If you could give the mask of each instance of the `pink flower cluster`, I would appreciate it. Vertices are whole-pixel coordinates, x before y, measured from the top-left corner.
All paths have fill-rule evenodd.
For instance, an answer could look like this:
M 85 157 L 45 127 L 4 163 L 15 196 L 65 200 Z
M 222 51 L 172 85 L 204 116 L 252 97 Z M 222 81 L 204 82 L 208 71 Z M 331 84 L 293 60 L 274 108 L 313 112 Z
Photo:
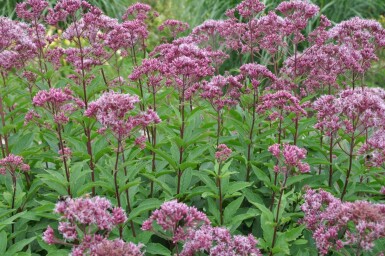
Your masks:
M 67 245 L 72 242 L 73 249 L 71 255 L 76 256 L 87 254 L 97 256 L 109 251 L 109 255 L 125 255 L 140 256 L 144 254 L 140 251 L 142 245 L 137 246 L 131 243 L 126 243 L 119 239 L 111 241 L 107 239 L 111 230 L 118 225 L 123 224 L 127 219 L 126 215 L 123 209 L 112 206 L 108 200 L 97 196 L 92 198 L 87 197 L 74 199 L 69 198 L 65 198 L 58 201 L 55 208 L 55 213 L 61 214 L 61 220 L 59 223 L 58 230 L 65 240 Z M 64 244 L 63 241 L 55 237 L 54 231 L 49 225 L 47 229 L 43 234 L 43 240 L 49 244 Z
M 23 157 L 11 154 L 6 157 L 0 160 L 0 174 L 1 174 L 5 175 L 7 170 L 13 177 L 15 175 L 15 171 L 18 170 L 25 172 L 29 171 L 30 170 L 30 166 L 29 165 L 24 163 L 24 161 Z
M 179 254 L 182 256 L 192 256 L 200 252 L 207 252 L 211 256 L 220 256 L 224 255 L 229 256 L 263 256 L 260 252 L 256 247 L 257 241 L 252 235 L 246 236 L 239 235 L 233 236 L 230 233 L 228 229 L 221 227 L 213 227 L 209 225 L 205 225 L 191 232 L 190 233 L 185 244 L 184 244 L 182 252 Z
M 138 96 L 132 96 L 129 94 L 122 94 L 111 91 L 105 93 L 97 100 L 90 103 L 87 110 L 85 111 L 84 115 L 89 117 L 94 116 L 103 126 L 103 127 L 111 129 L 115 136 L 120 139 L 130 136 L 132 130 L 136 127 L 145 127 L 151 124 L 151 123 L 156 124 L 162 121 L 152 109 L 147 110 L 146 112 L 135 115 L 130 114 L 135 107 L 135 104 L 139 102 Z
M 43 11 L 47 8 L 49 4 L 47 1 L 43 0 L 27 0 L 27 1 L 20 3 L 17 4 L 16 9 L 17 16 L 25 20 L 28 20 L 35 21 L 39 20 L 41 16 Z
M 222 256 L 220 255 L 236 256 L 240 255 L 245 256 L 258 256 L 262 255 L 256 247 L 257 241 L 252 235 L 246 237 L 240 235 L 232 236 L 227 228 L 219 227 L 214 227 L 210 226 L 210 222 L 205 214 L 199 211 L 194 207 L 190 207 L 185 204 L 173 200 L 162 204 L 160 209 L 154 211 L 148 220 L 143 223 L 142 229 L 152 231 L 156 234 L 160 232 L 163 237 L 167 237 L 175 243 L 180 242 L 184 243 L 182 252 L 179 254 L 182 256 L 192 256 L 199 252 L 206 252 L 213 256 Z M 160 231 L 156 226 L 160 226 L 162 230 Z M 154 221 L 158 225 L 154 226 Z
M 295 118 L 299 118 L 301 116 L 306 116 L 307 112 L 301 106 L 298 98 L 294 96 L 288 91 L 281 90 L 274 93 L 271 93 L 264 95 L 260 98 L 261 102 L 257 107 L 256 110 L 258 113 L 262 113 L 271 112 L 269 116 L 269 120 L 283 119 L 284 115 L 290 115 L 292 112 L 295 116 Z
M 217 152 L 215 154 L 215 158 L 220 162 L 224 162 L 231 156 L 232 150 L 229 148 L 224 144 L 219 144 L 217 148 Z
M 241 94 L 241 90 L 243 86 L 240 82 L 240 77 L 228 76 L 223 76 L 220 75 L 212 77 L 210 81 L 204 81 L 201 86 L 202 92 L 201 94 L 202 98 L 208 99 L 211 104 L 216 111 L 220 111 L 222 109 L 226 106 L 229 107 L 237 105 Z
M 173 38 L 176 38 L 178 34 L 183 32 L 187 30 L 189 28 L 189 24 L 178 20 L 165 20 L 162 25 L 158 27 L 159 31 L 164 31 L 167 27 L 169 31 L 170 31 Z
M 152 57 L 156 56 L 159 61 L 158 63 L 167 63 L 161 70 L 157 67 L 156 71 L 162 71 L 166 81 L 166 85 L 173 86 L 178 89 L 181 95 L 183 94 L 184 98 L 187 99 L 191 98 L 194 93 L 199 89 L 199 81 L 203 78 L 214 74 L 215 69 L 212 65 L 218 56 L 215 52 L 208 50 L 199 48 L 195 43 L 191 43 L 190 39 L 183 38 L 174 41 L 172 44 L 163 44 L 155 48 L 153 52 L 149 55 Z
M 173 200 L 162 204 L 160 209 L 155 210 L 147 220 L 143 222 L 142 229 L 143 230 L 151 231 L 155 230 L 159 232 L 154 225 L 154 222 L 162 228 L 161 232 L 165 233 L 165 237 L 170 237 L 170 240 L 175 243 L 186 240 L 190 231 L 197 228 L 201 225 L 206 224 L 210 224 L 209 220 L 205 214 L 199 211 L 194 207 L 190 207 L 185 204 L 176 202 L 178 200 Z
M 241 74 L 245 77 L 243 78 L 249 78 L 252 85 L 255 90 L 260 84 L 262 79 L 267 78 L 271 80 L 271 81 L 275 81 L 277 78 L 275 75 L 264 66 L 259 64 L 244 64 L 244 65 L 240 67 Z
M 347 133 L 351 134 L 357 131 L 358 128 L 365 129 L 376 127 L 381 127 L 384 125 L 385 115 L 385 104 L 383 98 L 381 98 L 381 89 L 360 88 L 355 90 L 351 89 L 343 90 L 337 97 L 329 95 L 320 97 L 321 98 L 314 102 L 314 108 L 317 112 L 317 117 L 318 121 L 314 128 L 322 129 L 329 137 L 339 129 L 343 129 Z
M 0 17 L 0 69 L 8 71 L 14 68 L 20 68 L 24 66 L 28 60 L 33 59 L 36 55 L 36 46 L 29 35 L 30 30 L 27 24 L 20 22 L 14 21 L 10 19 L 4 17 Z
M 290 170 L 295 167 L 302 173 L 305 173 L 310 172 L 310 165 L 301 161 L 306 158 L 306 155 L 307 151 L 294 145 L 284 144 L 282 150 L 280 144 L 274 144 L 268 148 L 269 152 L 275 157 L 279 160 L 281 160 L 282 158 L 284 166 L 282 167 L 278 165 L 274 167 L 275 171 L 277 172 Z
M 385 161 L 385 132 L 384 128 L 381 127 L 371 135 L 361 147 L 358 151 L 358 154 L 363 155 L 367 156 L 366 157 L 365 161 L 367 166 L 373 166 L 380 167 Z
M 305 196 L 305 202 L 301 207 L 305 214 L 305 218 L 301 221 L 306 224 L 307 228 L 313 231 L 313 237 L 321 255 L 325 255 L 331 250 L 340 250 L 346 246 L 354 246 L 360 248 L 360 250 L 369 251 L 373 248 L 375 240 L 385 237 L 385 205 L 381 204 L 376 204 L 364 201 L 348 202 L 342 202 L 329 193 L 321 189 L 317 191 L 316 190 L 308 189 Z
M 166 73 L 166 69 L 160 60 L 158 59 L 148 58 L 150 59 L 144 59 L 141 64 L 141 65 L 135 68 L 128 78 L 134 81 L 137 81 L 143 78 L 147 78 L 147 86 L 152 89 L 151 91 L 155 90 L 155 91 L 159 89 L 163 84 L 165 79 L 164 74 Z
M 83 101 L 73 95 L 73 93 L 70 89 L 66 88 L 52 88 L 48 90 L 42 90 L 37 93 L 33 99 L 33 104 L 36 106 L 42 107 L 50 113 L 53 117 L 55 123 L 60 124 L 66 124 L 69 120 L 69 115 L 75 111 L 84 107 Z M 30 112 L 33 113 L 29 115 L 28 118 L 29 119 L 36 117 L 38 117 L 34 112 Z

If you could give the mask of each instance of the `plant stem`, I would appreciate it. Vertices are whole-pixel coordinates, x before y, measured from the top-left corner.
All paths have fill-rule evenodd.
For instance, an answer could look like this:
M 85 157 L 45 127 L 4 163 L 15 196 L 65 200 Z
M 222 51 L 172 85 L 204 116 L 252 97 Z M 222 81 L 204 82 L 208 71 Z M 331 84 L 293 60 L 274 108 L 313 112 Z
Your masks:
M 256 113 L 257 95 L 257 88 L 254 88 L 253 93 L 252 113 L 252 122 L 249 134 L 249 141 L 247 153 L 247 165 L 246 180 L 247 182 L 250 180 L 251 166 L 251 162 L 250 164 L 251 157 L 252 143 L 255 119 Z
M 64 165 L 67 182 L 68 183 L 67 190 L 68 195 L 72 197 L 71 193 L 70 184 L 70 174 L 65 154 L 64 145 L 62 136 L 61 131 L 62 133 L 62 128 L 60 124 L 58 124 L 57 130 L 59 139 L 59 143 L 62 155 L 63 163 Z
M 223 198 L 221 182 L 221 170 L 222 166 L 220 162 L 219 164 L 218 171 L 217 183 L 219 196 L 219 203 L 220 221 L 220 225 L 223 225 Z
M 17 186 L 16 179 L 15 170 L 11 171 L 11 172 L 13 188 L 12 200 L 11 207 L 12 211 L 15 207 L 15 203 L 16 191 L 16 184 Z M 15 231 L 15 223 L 13 222 L 11 226 L 11 229 L 13 235 Z M 13 237 L 12 240 L 12 244 L 16 243 L 15 242 L 15 237 Z M 12 216 L 14 215 L 12 212 Z
M 287 171 L 284 176 L 284 180 L 280 190 L 279 200 L 278 201 L 276 215 L 275 220 L 275 224 L 272 243 L 270 254 L 269 254 L 270 256 L 273 255 L 272 249 L 274 248 L 276 240 L 277 233 L 278 227 L 279 216 L 282 199 L 282 198 L 285 188 L 288 176 L 288 171 Z
M 333 161 L 333 135 L 332 133 L 330 137 L 329 152 L 329 163 L 330 161 L 329 170 L 329 184 L 328 182 L 329 187 L 332 187 L 332 183 L 333 169 L 333 165 L 332 167 Z
M 182 123 L 180 129 L 180 137 L 182 142 L 184 138 L 185 120 L 185 85 L 183 82 L 183 87 L 182 92 L 180 96 L 179 104 L 179 108 L 181 115 Z M 180 192 L 181 179 L 182 175 L 182 171 L 180 167 L 181 166 L 179 166 L 178 171 L 177 190 L 177 194 L 181 193 Z M 179 148 L 179 164 L 180 165 L 182 164 L 183 160 L 183 155 L 184 149 L 182 144 Z
M 157 137 L 157 130 L 155 124 L 152 128 L 152 146 L 155 150 Z M 156 154 L 154 150 L 152 152 L 152 173 L 154 174 L 156 171 Z M 156 91 L 154 85 L 153 87 L 153 92 L 152 90 L 153 98 L 153 109 L 156 113 Z M 153 195 L 154 189 L 154 181 L 151 181 L 150 186 L 150 197 L 154 196 Z
M 126 189 L 125 191 L 126 195 L 127 207 L 127 213 L 128 215 L 131 211 L 131 205 L 129 195 L 129 189 Z M 135 228 L 133 221 L 134 220 L 130 220 L 130 224 L 133 237 L 136 237 L 136 233 Z M 123 165 L 125 162 L 125 156 L 123 151 L 122 153 L 122 157 Z M 124 171 L 126 178 L 127 176 L 127 168 L 125 164 L 124 166 Z
M 118 138 L 118 142 L 116 156 L 115 164 L 113 174 L 115 190 L 115 194 L 117 201 L 118 207 L 121 207 L 121 204 L 119 192 L 119 187 L 117 177 L 118 170 L 119 154 L 120 150 L 121 140 L 122 139 Z M 119 233 L 121 239 L 122 237 L 122 226 L 119 226 Z
M 278 130 L 278 142 L 276 143 L 280 144 L 281 143 L 282 129 L 282 120 L 280 117 L 279 121 Z M 275 191 L 273 191 L 272 197 L 272 201 L 269 209 L 272 210 L 274 204 L 275 198 Z M 277 184 L 278 174 L 279 173 L 275 172 L 274 177 L 274 183 L 275 187 Z M 281 109 L 280 114 L 281 118 L 282 117 L 283 109 Z M 278 159 L 277 162 L 278 164 Z
M 341 196 L 341 201 L 342 201 L 346 193 L 347 186 L 349 181 L 350 174 L 351 174 L 353 158 L 354 138 L 354 134 L 352 134 L 350 146 L 349 157 L 349 164 L 346 176 L 345 182 Z

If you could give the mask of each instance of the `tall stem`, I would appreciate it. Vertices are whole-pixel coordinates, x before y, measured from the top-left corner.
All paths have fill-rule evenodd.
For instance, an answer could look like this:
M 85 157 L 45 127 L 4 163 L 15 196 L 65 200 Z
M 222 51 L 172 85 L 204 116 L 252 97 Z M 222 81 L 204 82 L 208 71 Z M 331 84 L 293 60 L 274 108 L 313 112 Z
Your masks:
M 349 155 L 349 164 L 346 176 L 345 182 L 341 196 L 341 201 L 342 201 L 346 193 L 347 186 L 349 181 L 349 179 L 351 172 L 352 168 L 353 156 L 354 143 L 355 139 L 354 134 L 352 134 L 350 146 Z
M 129 189 L 126 189 L 125 191 L 126 195 L 127 207 L 127 213 L 129 214 L 131 211 L 131 205 L 129 195 Z M 134 220 L 130 220 L 130 224 L 133 237 L 136 237 L 136 233 L 135 228 L 133 221 Z M 125 156 L 123 151 L 122 153 L 122 157 L 123 165 L 125 162 Z M 125 164 L 124 166 L 124 171 L 126 178 L 127 176 L 127 168 Z
M 223 164 L 219 163 L 218 172 L 217 182 L 219 197 L 219 203 L 220 221 L 220 225 L 223 225 L 223 198 L 221 182 L 221 171 L 222 165 Z
M 274 230 L 272 243 L 271 250 L 269 255 L 273 255 L 273 253 L 272 251 L 275 245 L 276 241 L 278 226 L 280 209 L 281 207 L 282 198 L 285 188 L 288 176 L 288 172 L 287 170 L 284 176 L 284 180 L 280 190 L 280 193 L 277 208 L 275 219 L 275 225 Z
M 278 132 L 278 142 L 276 143 L 280 144 L 281 143 L 282 131 L 282 118 L 279 119 Z M 275 198 L 275 191 L 273 191 L 271 204 L 270 206 L 270 210 L 272 209 L 274 204 Z M 274 177 L 274 183 L 275 187 L 277 185 L 278 173 L 279 172 L 275 172 Z M 282 117 L 283 109 L 281 109 L 280 114 L 281 118 Z M 278 159 L 277 162 L 278 164 Z
M 181 115 L 182 123 L 180 129 L 180 137 L 182 142 L 184 138 L 185 122 L 185 85 L 183 82 L 183 87 L 182 92 L 180 96 L 179 104 L 179 108 Z M 178 171 L 177 190 L 177 194 L 181 193 L 180 192 L 181 179 L 182 175 L 182 171 L 180 167 L 179 167 Z M 179 165 L 181 165 L 183 161 L 183 156 L 184 148 L 182 144 L 179 148 Z
M 82 80 L 83 96 L 83 100 L 86 110 L 88 107 L 88 100 L 87 96 L 85 72 L 84 63 L 84 55 L 81 40 L 76 21 L 74 23 L 77 36 L 77 41 L 79 47 L 81 66 L 81 76 Z M 87 152 L 90 157 L 89 168 L 90 166 L 91 172 L 91 179 L 93 183 L 95 180 L 95 167 L 93 161 L 92 151 L 91 134 L 91 130 L 89 126 L 85 125 L 84 131 L 87 138 Z M 95 193 L 95 187 L 92 187 L 92 194 L 94 197 Z
M 63 138 L 62 137 L 62 127 L 59 123 L 57 129 L 59 139 L 59 143 L 62 155 L 63 163 L 64 165 L 67 182 L 68 183 L 67 190 L 68 195 L 71 196 L 70 181 L 70 174 L 65 154 Z
M 5 123 L 5 114 L 3 106 L 3 99 L 1 94 L 0 96 L 0 113 L 1 121 L 3 129 L 3 131 L 6 124 Z M 8 139 L 8 135 L 5 133 L 4 132 L 3 137 L 5 145 L 5 151 L 6 155 L 9 155 L 10 151 L 9 152 Z M 5 76 L 3 72 L 1 72 L 2 80 L 3 78 L 3 83 L 4 87 L 6 87 L 6 83 Z
M 250 179 L 251 167 L 251 162 L 250 164 L 251 158 L 252 144 L 255 121 L 256 113 L 257 95 L 257 88 L 254 88 L 253 93 L 252 113 L 252 122 L 249 134 L 249 141 L 247 153 L 247 166 L 246 181 L 249 181 Z
M 329 184 L 328 182 L 329 187 L 332 187 L 332 183 L 333 169 L 333 164 L 332 166 L 333 162 L 333 135 L 332 133 L 330 137 L 329 152 L 329 163 L 330 161 L 329 170 Z
M 156 146 L 157 134 L 156 126 L 154 125 L 152 128 L 152 147 L 155 149 Z M 152 152 L 152 173 L 154 174 L 156 171 L 156 154 L 154 150 Z M 153 98 L 153 109 L 156 113 L 156 91 L 154 85 L 153 87 L 153 92 L 152 90 Z M 153 195 L 154 189 L 154 181 L 151 181 L 150 188 L 150 197 L 154 196 Z
M 298 117 L 296 118 L 295 119 L 295 127 L 294 138 L 293 145 L 297 145 L 298 129 L 299 121 Z
M 11 171 L 11 172 L 13 188 L 12 200 L 11 207 L 12 211 L 15 207 L 16 190 L 16 184 L 17 186 L 16 179 L 15 170 Z M 15 231 L 15 223 L 13 222 L 11 226 L 11 229 L 13 235 Z M 15 238 L 12 238 L 12 242 L 14 245 L 15 241 Z M 13 213 L 12 214 L 13 216 Z
M 119 138 L 118 137 L 118 142 L 116 156 L 115 164 L 113 173 L 115 190 L 115 194 L 117 201 L 118 207 L 121 207 L 121 204 L 119 190 L 119 186 L 117 177 L 118 169 L 119 155 L 121 143 L 121 139 Z M 119 226 L 119 233 L 121 239 L 122 237 L 122 226 Z

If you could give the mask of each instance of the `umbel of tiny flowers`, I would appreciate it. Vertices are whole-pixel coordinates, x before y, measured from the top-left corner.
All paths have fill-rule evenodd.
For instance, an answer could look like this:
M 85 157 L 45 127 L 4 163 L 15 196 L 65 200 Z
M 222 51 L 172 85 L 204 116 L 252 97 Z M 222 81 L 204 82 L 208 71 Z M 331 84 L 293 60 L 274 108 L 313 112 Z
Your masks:
M 139 97 L 135 95 L 116 93 L 112 91 L 104 93 L 99 99 L 90 103 L 88 108 L 83 115 L 90 117 L 95 117 L 101 123 L 104 128 L 110 129 L 115 137 L 120 141 L 130 136 L 135 127 L 144 128 L 151 124 L 156 124 L 161 121 L 157 114 L 151 109 L 150 109 L 143 113 L 135 114 L 134 113 L 135 104 L 140 102 Z
M 15 21 L 5 17 L 0 17 L 0 38 L 1 36 L 0 45 L 0 68 L 3 76 L 13 68 L 19 69 L 23 67 L 28 61 L 36 56 L 36 46 L 29 36 L 29 29 L 27 24 L 21 22 Z
M 358 151 L 358 154 L 366 156 L 365 157 L 366 164 L 369 168 L 371 166 L 380 167 L 385 161 L 385 132 L 384 128 L 381 127 L 371 135 L 361 147 Z
M 29 165 L 24 163 L 24 161 L 23 157 L 11 154 L 8 155 L 8 156 L 0 160 L 0 174 L 4 175 L 8 172 L 11 176 L 12 180 L 12 186 L 13 188 L 12 197 L 11 207 L 12 211 L 15 207 L 15 204 L 17 184 L 17 170 L 24 172 L 28 172 L 30 170 L 30 166 Z M 15 227 L 13 222 L 11 228 L 12 229 L 12 233 L 16 232 L 15 231 Z M 12 239 L 12 240 L 14 244 L 14 239 Z
M 190 231 L 199 228 L 199 226 L 204 225 L 204 224 L 209 225 L 210 221 L 204 213 L 199 211 L 194 207 L 190 207 L 183 203 L 178 203 L 177 200 L 171 200 L 173 201 L 166 202 L 161 205 L 160 209 L 155 210 L 147 220 L 143 222 L 142 226 L 142 230 L 150 231 L 163 238 L 175 243 L 186 240 Z
M 227 228 L 221 227 L 213 227 L 209 225 L 204 225 L 198 229 L 192 230 L 189 234 L 184 245 L 183 244 L 183 249 L 180 254 L 180 256 L 191 256 L 195 255 L 200 252 L 206 252 L 209 254 L 207 255 L 216 256 L 226 255 L 231 256 L 262 256 L 261 252 L 256 247 L 257 241 L 251 234 L 247 236 L 238 235 L 232 236 Z
M 264 66 L 262 65 L 252 63 L 250 64 L 245 64 L 240 67 L 241 74 L 244 79 L 248 79 L 251 84 L 251 89 L 246 87 L 246 92 L 252 90 L 252 99 L 251 106 L 246 106 L 247 109 L 251 109 L 251 113 L 252 117 L 251 121 L 251 125 L 248 138 L 249 140 L 247 152 L 247 164 L 246 177 L 246 181 L 249 181 L 251 174 L 251 163 L 253 139 L 254 129 L 256 117 L 256 112 L 257 104 L 259 101 L 259 94 L 260 86 L 263 81 L 267 79 L 273 82 L 277 79 L 275 75 Z
M 351 254 L 360 255 L 364 251 L 371 251 L 374 246 L 375 240 L 385 237 L 385 205 L 372 203 L 364 201 L 346 202 L 342 202 L 331 194 L 321 189 L 315 190 L 308 188 L 304 197 L 305 197 L 305 202 L 301 207 L 305 215 L 302 221 L 313 233 L 313 237 L 320 254 L 325 255 L 332 250 L 340 251 L 344 247 L 350 248 L 356 250 Z
M 185 31 L 189 28 L 189 24 L 178 20 L 165 20 L 158 28 L 159 31 L 169 30 L 173 39 L 176 39 L 177 35 Z
M 83 108 L 84 104 L 82 100 L 73 96 L 73 92 L 68 88 L 51 88 L 48 90 L 41 90 L 34 96 L 33 101 L 34 106 L 43 108 L 45 113 L 47 113 L 46 118 L 48 119 L 52 118 L 54 123 L 57 126 L 51 127 L 48 123 L 47 127 L 53 129 L 56 133 L 58 137 L 59 143 L 59 154 L 61 155 L 64 166 L 65 173 L 68 185 L 67 184 L 67 189 L 68 195 L 71 195 L 70 180 L 70 172 L 69 167 L 67 163 L 68 158 L 68 154 L 66 155 L 67 148 L 65 145 L 64 139 L 62 134 L 64 127 L 69 121 L 69 115 L 79 109 Z M 40 116 L 32 110 L 32 112 L 28 113 L 26 119 L 36 119 Z
M 24 161 L 23 157 L 11 154 L 8 155 L 8 156 L 0 160 L 0 174 L 4 175 L 8 172 L 11 176 L 12 180 L 13 192 L 11 207 L 13 209 L 15 205 L 16 188 L 17 176 L 17 170 L 24 172 L 28 172 L 30 170 L 30 166 L 29 165 L 24 163 Z
M 42 107 L 53 119 L 54 123 L 61 127 L 63 125 L 69 122 L 69 115 L 75 111 L 84 107 L 83 102 L 79 98 L 75 97 L 73 92 L 68 88 L 52 88 L 48 90 L 41 90 L 34 96 L 33 101 L 33 105 L 38 107 Z
M 109 255 L 132 255 L 136 256 L 143 255 L 140 251 L 142 245 L 137 246 L 131 243 L 126 243 L 119 239 L 111 241 L 108 238 L 111 232 L 115 227 L 124 223 L 127 219 L 126 215 L 123 209 L 119 207 L 113 207 L 107 199 L 96 196 L 92 198 L 86 197 L 73 199 L 69 198 L 62 199 L 57 202 L 54 212 L 61 215 L 58 228 L 58 232 L 63 236 L 64 240 L 55 237 L 54 230 L 49 226 L 43 234 L 43 240 L 49 244 L 61 244 L 73 247 L 71 255 L 75 256 L 86 255 L 102 255 L 107 250 L 111 250 Z
M 349 150 L 344 152 L 349 156 L 349 162 L 344 187 L 341 194 L 341 200 L 344 196 L 348 185 L 349 179 L 351 173 L 354 153 L 357 140 L 361 138 L 368 140 L 368 134 L 372 131 L 380 130 L 384 126 L 385 114 L 385 107 L 383 95 L 384 91 L 379 88 L 357 88 L 355 89 L 347 89 L 342 91 L 336 96 L 323 96 L 314 103 L 314 107 L 317 111 L 317 117 L 318 121 L 315 127 L 325 132 L 331 139 L 343 132 L 346 137 L 349 144 Z M 331 184 L 331 175 L 329 179 L 329 184 Z M 332 152 L 332 144 L 329 151 Z M 338 143 L 339 135 L 336 139 Z
M 124 148 L 123 144 L 125 139 L 130 136 L 135 128 L 141 128 L 144 132 L 146 127 L 152 124 L 160 123 L 161 121 L 156 112 L 150 109 L 143 113 L 135 114 L 134 112 L 135 104 L 140 102 L 138 96 L 132 96 L 128 94 L 115 93 L 114 91 L 104 93 L 99 99 L 90 103 L 88 108 L 83 115 L 90 117 L 95 117 L 102 125 L 104 129 L 109 128 L 114 136 L 117 140 L 116 158 L 113 173 L 114 179 L 115 195 L 119 208 L 121 205 L 118 180 L 118 170 L 119 154 L 124 152 Z M 141 136 L 135 139 L 135 142 L 142 150 L 145 146 L 145 136 Z M 135 232 L 133 229 L 133 222 L 131 222 L 132 232 L 135 237 Z M 122 228 L 119 228 L 121 238 L 122 236 Z M 127 196 L 127 202 L 129 199 Z
M 301 161 L 306 158 L 307 151 L 294 145 L 284 144 L 282 150 L 280 144 L 275 144 L 270 146 L 268 150 L 273 156 L 277 158 L 279 162 L 283 160 L 281 164 L 285 166 L 276 165 L 274 168 L 274 172 L 282 172 L 286 175 L 287 171 L 288 172 L 294 171 L 294 168 L 296 168 L 302 173 L 308 173 L 310 170 L 310 166 L 306 163 Z
M 222 226 L 223 222 L 223 202 L 222 183 L 221 184 L 222 176 L 222 172 L 221 174 L 223 162 L 224 163 L 231 156 L 232 150 L 229 148 L 224 144 L 219 144 L 217 147 L 217 152 L 215 153 L 215 157 L 218 161 L 218 165 L 214 165 L 217 167 L 217 173 L 216 182 L 218 189 L 219 199 L 219 203 L 220 223 Z
M 305 159 L 307 151 L 294 145 L 284 144 L 282 150 L 280 144 L 274 144 L 268 148 L 269 152 L 275 157 L 277 158 L 278 164 L 274 166 L 275 175 L 274 180 L 274 185 L 277 185 L 279 172 L 283 173 L 284 178 L 280 186 L 280 190 L 278 199 L 276 212 L 275 219 L 275 223 L 273 237 L 271 247 L 273 249 L 276 244 L 277 232 L 280 222 L 280 212 L 282 197 L 286 188 L 286 183 L 288 179 L 289 175 L 294 173 L 295 169 L 297 169 L 302 173 L 306 173 L 310 171 L 310 166 L 306 163 L 302 162 L 303 159 Z M 273 191 L 271 208 L 273 207 L 275 199 L 275 193 Z M 270 250 L 270 255 L 273 255 L 273 250 Z

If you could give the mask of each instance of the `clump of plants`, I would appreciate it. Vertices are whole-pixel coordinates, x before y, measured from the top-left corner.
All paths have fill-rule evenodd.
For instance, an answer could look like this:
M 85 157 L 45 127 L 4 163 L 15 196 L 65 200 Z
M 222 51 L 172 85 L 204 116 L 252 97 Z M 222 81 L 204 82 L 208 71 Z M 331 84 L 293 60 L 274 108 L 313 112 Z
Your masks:
M 27 0 L 17 5 L 18 21 L 0 16 L 0 142 L 2 158 L 0 162 L 0 255 L 7 255 L 255 255 L 383 255 L 385 248 L 384 188 L 385 134 L 385 90 L 367 86 L 365 79 L 385 46 L 385 29 L 377 21 L 354 18 L 335 25 L 322 14 L 316 5 L 300 0 L 284 1 L 268 12 L 260 0 L 245 0 L 227 11 L 225 20 L 208 20 L 193 29 L 184 21 L 167 20 L 154 32 L 150 33 L 148 24 L 160 15 L 147 4 L 139 3 L 128 6 L 122 17 L 111 18 L 85 0 L 60 0 L 51 8 L 46 0 Z M 147 45 L 154 33 L 163 39 L 154 48 Z

